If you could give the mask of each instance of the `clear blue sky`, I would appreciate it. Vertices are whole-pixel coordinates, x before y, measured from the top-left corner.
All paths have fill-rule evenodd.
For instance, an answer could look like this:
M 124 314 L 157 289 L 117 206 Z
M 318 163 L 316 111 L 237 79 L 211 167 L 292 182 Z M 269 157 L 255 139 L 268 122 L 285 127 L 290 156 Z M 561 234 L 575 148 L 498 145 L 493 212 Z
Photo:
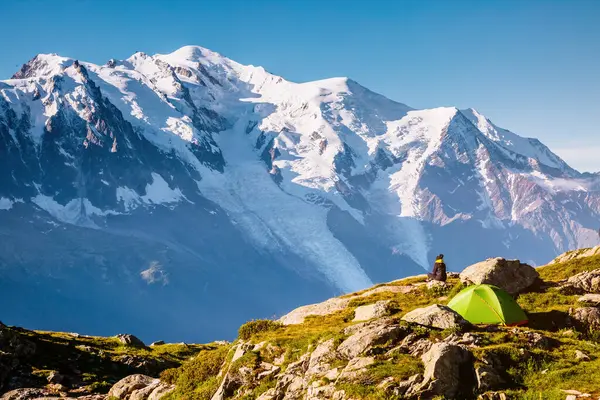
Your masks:
M 38 53 L 55 53 L 101 64 L 111 58 L 126 58 L 134 52 L 166 53 L 188 44 L 197 44 L 214 50 L 242 63 L 264 66 L 269 71 L 294 81 L 304 81 L 337 76 L 348 76 L 375 91 L 414 107 L 454 106 L 476 108 L 499 125 L 526 136 L 538 137 L 575 167 L 584 170 L 600 171 L 600 123 L 600 0 L 455 0 L 345 0 L 57 0 L 0 0 L 0 79 L 8 78 L 25 62 Z

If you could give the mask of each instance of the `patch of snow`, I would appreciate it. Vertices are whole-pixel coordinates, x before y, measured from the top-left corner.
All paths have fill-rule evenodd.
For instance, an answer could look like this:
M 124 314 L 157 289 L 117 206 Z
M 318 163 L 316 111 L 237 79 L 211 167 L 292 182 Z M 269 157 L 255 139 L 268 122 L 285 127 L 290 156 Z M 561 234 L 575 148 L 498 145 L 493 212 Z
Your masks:
M 147 185 L 145 190 L 146 194 L 140 198 L 147 203 L 157 204 L 177 202 L 184 200 L 185 198 L 179 188 L 171 189 L 167 183 L 160 174 L 153 172 L 152 174 L 153 182 Z
M 31 199 L 36 205 L 47 212 L 55 218 L 60 221 L 71 224 L 90 224 L 89 217 L 96 216 L 119 215 L 119 213 L 115 211 L 109 210 L 104 211 L 94 206 L 87 198 L 79 199 L 73 199 L 63 206 L 51 197 L 39 194 Z

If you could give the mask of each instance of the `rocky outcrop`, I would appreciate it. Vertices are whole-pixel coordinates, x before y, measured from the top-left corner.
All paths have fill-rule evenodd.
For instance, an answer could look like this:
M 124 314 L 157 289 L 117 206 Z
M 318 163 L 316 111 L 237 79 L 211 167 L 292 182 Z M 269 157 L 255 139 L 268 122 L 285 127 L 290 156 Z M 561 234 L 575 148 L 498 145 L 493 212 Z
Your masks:
M 369 322 L 356 324 L 345 329 L 344 333 L 350 336 L 341 343 L 337 350 L 340 355 L 345 358 L 350 360 L 359 355 L 366 353 L 375 346 L 400 339 L 408 333 L 405 327 L 402 326 L 390 319 L 385 318 Z
M 582 307 L 574 310 L 571 314 L 571 316 L 576 322 L 583 331 L 600 329 L 600 308 L 596 307 Z
M 108 394 L 108 398 L 114 398 L 122 400 L 158 400 L 175 389 L 175 386 L 167 384 L 158 379 L 153 378 L 145 375 L 135 374 L 124 378 L 115 384 L 110 390 Z
M 569 278 L 566 283 L 561 286 L 561 290 L 574 293 L 581 292 L 593 293 L 600 294 L 600 269 L 596 269 L 591 271 L 586 271 L 575 275 Z
M 122 343 L 122 344 L 135 347 L 145 347 L 145 344 L 140 339 L 133 335 L 129 334 L 120 334 L 115 337 Z
M 383 317 L 389 314 L 392 308 L 389 300 L 383 300 L 375 303 L 366 305 L 360 306 L 355 309 L 354 322 L 366 321 L 371 319 Z
M 600 245 L 595 247 L 591 248 L 582 249 L 571 251 L 566 252 L 560 255 L 550 262 L 549 265 L 551 264 L 562 263 L 576 259 L 584 258 L 593 256 L 600 255 Z
M 436 304 L 428 307 L 416 309 L 406 314 L 402 319 L 407 322 L 414 323 L 425 326 L 442 329 L 461 328 L 468 326 L 469 324 L 463 317 L 451 309 L 442 305 Z
M 420 384 L 411 388 L 408 392 L 414 395 L 419 395 L 420 398 L 430 398 L 436 396 L 444 396 L 448 398 L 456 398 L 459 393 L 461 386 L 465 385 L 466 381 L 473 380 L 472 361 L 472 355 L 465 347 L 443 343 L 437 343 L 432 346 L 430 350 L 421 357 L 425 366 L 424 379 Z
M 467 267 L 464 271 L 460 273 L 460 279 L 463 284 L 471 285 L 472 284 L 489 284 L 497 286 L 505 290 L 511 294 L 517 294 L 530 287 L 539 277 L 539 273 L 532 267 L 517 260 L 506 260 L 503 258 L 492 258 Z

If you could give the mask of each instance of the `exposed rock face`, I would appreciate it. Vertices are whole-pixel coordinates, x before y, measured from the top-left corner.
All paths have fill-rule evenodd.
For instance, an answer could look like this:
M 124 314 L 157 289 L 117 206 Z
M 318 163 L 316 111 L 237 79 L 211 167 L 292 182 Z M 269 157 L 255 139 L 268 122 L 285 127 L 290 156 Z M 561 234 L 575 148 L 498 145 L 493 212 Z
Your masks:
M 475 264 L 468 267 L 460 273 L 460 279 L 465 284 L 491 284 L 499 287 L 514 295 L 530 287 L 539 277 L 539 273 L 532 267 L 517 260 L 506 260 L 503 258 L 493 258 Z
M 390 319 L 380 319 L 372 322 L 362 323 L 351 326 L 345 330 L 345 333 L 352 335 L 341 343 L 337 350 L 345 359 L 352 359 L 357 356 L 366 352 L 374 346 L 399 339 L 407 334 L 405 328 L 399 325 Z
M 600 306 L 600 294 L 593 293 L 589 293 L 582 296 L 578 299 L 578 302 L 586 304 L 590 306 Z
M 136 391 L 157 383 L 157 379 L 145 375 L 135 374 L 124 378 L 118 382 L 112 387 L 108 393 L 109 397 L 114 397 L 125 400 L 129 399 L 132 394 Z
M 436 304 L 428 307 L 416 309 L 406 314 L 402 319 L 402 320 L 420 325 L 442 329 L 457 328 L 461 328 L 470 324 L 460 315 L 451 309 L 442 305 Z
M 468 350 L 461 346 L 454 345 L 443 343 L 437 343 L 432 346 L 430 350 L 421 357 L 425 367 L 424 380 L 417 386 L 410 389 L 413 394 L 418 394 L 423 398 L 432 397 L 438 395 L 445 396 L 449 398 L 456 398 L 461 386 L 465 384 L 465 380 L 473 380 L 473 371 L 469 369 L 472 359 L 472 355 Z
M 300 307 L 281 317 L 278 321 L 286 325 L 303 323 L 305 318 L 310 315 L 328 315 L 342 310 L 346 308 L 350 300 L 347 298 L 333 298 L 324 302 Z
M 582 308 L 577 308 L 572 312 L 571 317 L 581 325 L 585 329 L 600 329 L 600 308 L 594 307 L 584 307 Z
M 596 255 L 600 255 L 600 245 L 592 248 L 582 249 L 571 251 L 566 252 L 553 259 L 549 264 L 561 263 L 569 261 L 576 259 L 594 256 Z
M 145 347 L 145 344 L 140 339 L 133 335 L 129 334 L 120 334 L 116 336 L 119 340 L 122 343 L 129 346 L 140 347 Z
M 575 291 L 583 291 L 583 292 L 600 294 L 600 268 L 592 271 L 586 271 L 573 276 L 568 279 L 563 288 L 571 288 Z
M 375 303 L 357 307 L 355 310 L 355 314 L 354 321 L 357 322 L 361 321 L 365 321 L 376 318 L 384 317 L 389 313 L 390 309 L 390 300 L 383 300 Z

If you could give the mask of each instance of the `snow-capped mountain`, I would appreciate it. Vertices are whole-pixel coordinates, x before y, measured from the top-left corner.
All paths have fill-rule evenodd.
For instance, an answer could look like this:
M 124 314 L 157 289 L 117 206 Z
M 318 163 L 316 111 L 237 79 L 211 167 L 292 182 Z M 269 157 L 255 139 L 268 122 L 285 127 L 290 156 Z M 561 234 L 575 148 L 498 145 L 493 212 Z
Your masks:
M 204 48 L 189 45 L 165 56 L 137 53 L 126 60 L 111 60 L 101 66 L 54 55 L 37 55 L 10 79 L 0 83 L 0 302 L 9 322 L 107 334 L 126 329 L 175 338 L 211 339 L 250 318 L 280 314 L 297 305 L 422 271 L 436 253 L 445 252 L 450 268 L 458 271 L 474 261 L 501 254 L 540 264 L 565 250 L 596 244 L 600 204 L 600 177 L 575 171 L 540 142 L 498 127 L 474 109 L 441 108 L 418 110 L 383 97 L 344 77 L 298 84 L 269 73 L 262 68 L 242 65 Z M 232 320 L 213 323 L 226 311 Z M 156 313 L 166 316 L 157 324 Z

